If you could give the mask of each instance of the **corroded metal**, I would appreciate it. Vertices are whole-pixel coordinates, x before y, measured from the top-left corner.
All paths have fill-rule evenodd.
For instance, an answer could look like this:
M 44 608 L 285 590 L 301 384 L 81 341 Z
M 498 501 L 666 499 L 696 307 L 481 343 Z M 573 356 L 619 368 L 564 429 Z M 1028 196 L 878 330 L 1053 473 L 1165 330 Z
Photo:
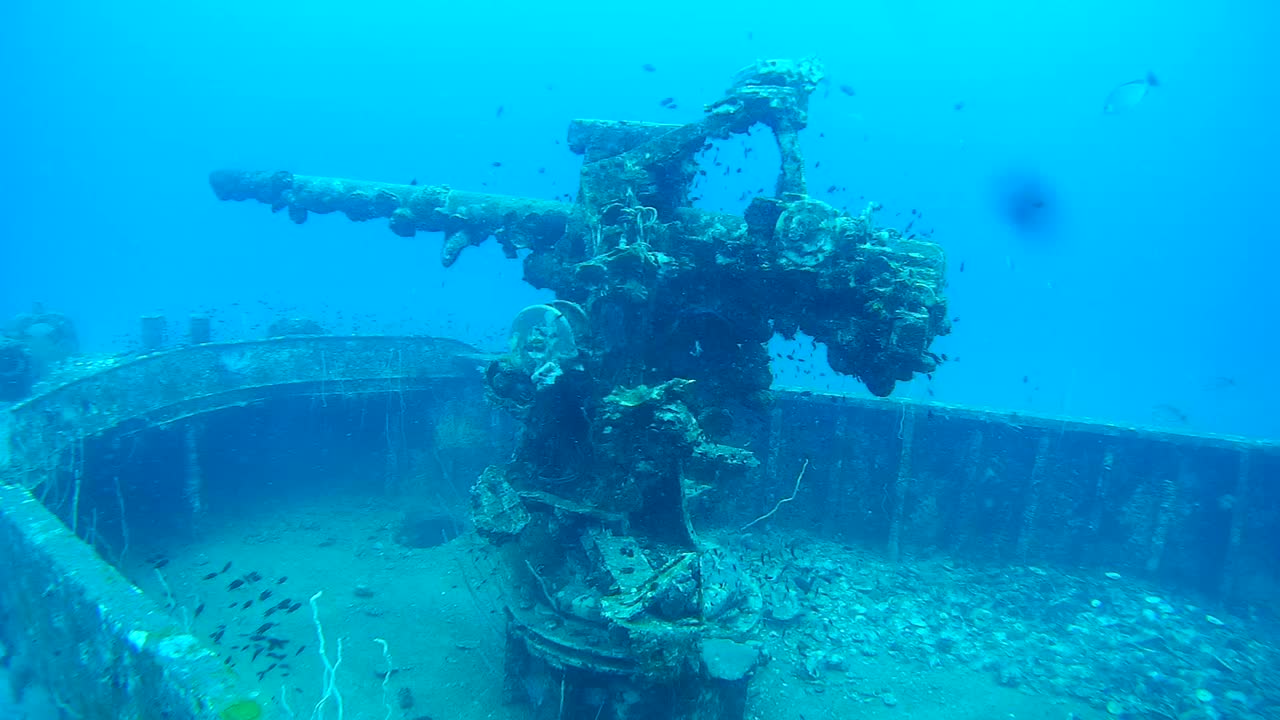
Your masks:
M 450 266 L 464 249 L 494 236 L 510 258 L 524 250 L 524 279 L 556 293 L 557 302 L 526 308 L 513 322 L 510 351 L 487 367 L 487 392 L 522 425 L 512 461 L 484 471 L 473 490 L 475 528 L 504 551 L 513 600 L 508 605 L 508 691 L 516 700 L 525 686 L 560 687 L 558 704 L 527 697 L 539 717 L 620 719 L 659 716 L 684 720 L 732 720 L 743 717 L 748 681 L 764 656 L 752 632 L 760 614 L 756 581 L 719 563 L 717 546 L 694 529 L 688 506 L 709 489 L 742 483 L 760 465 L 735 419 L 757 415 L 771 404 L 768 338 L 804 331 L 826 345 L 832 369 L 858 377 L 875 395 L 890 395 L 896 383 L 937 368 L 929 343 L 949 330 L 944 292 L 944 258 L 940 247 L 874 226 L 875 204 L 853 217 L 807 195 L 798 133 L 807 125 L 808 100 L 823 75 L 817 62 L 763 61 L 744 69 L 697 122 L 677 126 L 581 121 L 570 126 L 570 147 L 585 156 L 578 202 L 568 204 L 417 186 L 257 172 L 215 172 L 210 183 L 221 200 L 258 200 L 302 223 L 310 213 L 343 212 L 354 221 L 387 217 L 394 233 L 444 232 L 443 262 Z M 772 129 L 781 156 L 774 196 L 754 198 L 743 217 L 696 210 L 690 197 L 699 155 L 712 141 L 745 133 L 758 124 Z

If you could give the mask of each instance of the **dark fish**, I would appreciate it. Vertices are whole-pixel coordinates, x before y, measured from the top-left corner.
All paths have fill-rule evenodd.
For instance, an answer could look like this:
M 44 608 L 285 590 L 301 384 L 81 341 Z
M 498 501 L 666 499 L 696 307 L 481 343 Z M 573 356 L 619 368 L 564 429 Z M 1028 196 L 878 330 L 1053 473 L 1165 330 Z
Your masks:
M 295 657 L 299 655 L 306 649 L 306 645 L 301 645 L 295 653 Z
M 272 595 L 272 592 L 269 590 L 264 590 L 259 596 L 258 601 L 264 601 Z
M 1189 416 L 1177 407 L 1167 404 L 1160 404 L 1153 407 L 1153 414 L 1158 421 L 1168 423 L 1188 424 L 1189 420 Z
M 203 580 L 207 581 L 216 578 L 218 575 L 218 573 L 209 573 L 203 577 Z
M 964 109 L 965 105 L 965 101 L 958 101 L 953 106 L 954 110 L 959 111 Z
M 229 560 L 220 572 L 219 574 L 224 573 L 225 573 L 231 568 L 232 564 Z
M 1158 86 L 1159 82 L 1153 73 L 1148 72 L 1144 78 L 1123 83 L 1112 89 L 1108 94 L 1104 102 L 1103 111 L 1107 114 L 1118 114 L 1131 110 L 1143 101 L 1151 89 Z
M 246 577 L 248 582 L 256 582 L 262 580 L 264 577 L 255 571 L 251 571 Z
M 276 584 L 282 584 L 287 581 L 288 577 L 287 576 L 283 576 L 281 577 L 280 577 Z
M 255 629 L 255 634 L 260 634 L 264 633 L 274 627 L 279 623 L 269 622 L 262 624 L 256 631 Z
M 646 72 L 656 72 L 657 68 L 653 65 L 648 63 L 642 64 L 642 69 Z
M 245 601 L 241 607 L 241 609 L 247 609 L 252 606 L 253 602 L 253 600 L 247 600 L 249 601 Z
M 409 185 L 414 186 L 418 185 L 418 181 L 416 177 L 412 178 L 409 184 Z
M 278 609 L 285 609 L 289 607 L 292 603 L 291 599 L 286 598 L 279 603 L 276 607 Z
M 164 567 L 169 563 L 169 559 L 159 559 L 154 565 L 154 569 L 160 569 Z
M 492 161 L 491 163 L 491 167 L 496 168 L 502 167 L 502 162 L 500 161 Z
M 201 603 L 197 607 L 194 612 L 193 617 L 199 617 L 205 608 L 205 604 Z
M 228 586 L 228 590 L 233 590 L 237 589 L 245 584 L 242 579 L 236 579 L 231 582 Z
M 995 185 L 996 202 L 999 211 L 1015 228 L 1029 235 L 1046 232 L 1053 227 L 1055 213 L 1052 188 L 1044 178 L 1035 172 L 1019 170 L 1006 173 L 997 179 Z
M 959 272 L 964 272 L 965 268 L 965 262 L 961 261 L 959 268 Z
M 850 85 L 846 84 L 843 84 L 839 86 L 840 91 L 848 96 L 855 96 L 856 92 L 854 88 Z
M 499 105 L 496 110 L 496 117 L 501 118 L 503 115 L 505 110 L 505 106 Z
M 659 103 L 660 106 L 665 107 L 673 107 L 676 101 L 673 97 L 667 97 L 662 99 Z

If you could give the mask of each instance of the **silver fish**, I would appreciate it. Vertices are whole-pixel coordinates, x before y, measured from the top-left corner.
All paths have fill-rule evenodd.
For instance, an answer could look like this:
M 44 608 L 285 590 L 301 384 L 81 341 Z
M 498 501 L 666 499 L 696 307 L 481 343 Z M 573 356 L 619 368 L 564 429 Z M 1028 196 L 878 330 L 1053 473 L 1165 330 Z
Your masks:
M 1144 78 L 1127 82 L 1116 87 L 1107 95 L 1103 108 L 1105 114 L 1117 114 L 1131 110 L 1139 104 L 1151 90 L 1160 84 L 1153 73 L 1148 72 Z

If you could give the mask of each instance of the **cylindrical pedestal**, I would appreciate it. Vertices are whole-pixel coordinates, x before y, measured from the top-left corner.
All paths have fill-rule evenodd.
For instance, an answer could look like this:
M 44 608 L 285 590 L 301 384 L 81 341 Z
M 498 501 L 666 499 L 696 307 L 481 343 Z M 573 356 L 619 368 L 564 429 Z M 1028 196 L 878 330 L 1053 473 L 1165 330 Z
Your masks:
M 144 316 L 140 319 L 142 352 L 153 352 L 163 348 L 167 335 L 167 322 L 165 317 L 161 315 Z
M 210 343 L 211 339 L 211 320 L 209 316 L 205 315 L 194 314 L 189 317 L 189 342 L 194 345 Z

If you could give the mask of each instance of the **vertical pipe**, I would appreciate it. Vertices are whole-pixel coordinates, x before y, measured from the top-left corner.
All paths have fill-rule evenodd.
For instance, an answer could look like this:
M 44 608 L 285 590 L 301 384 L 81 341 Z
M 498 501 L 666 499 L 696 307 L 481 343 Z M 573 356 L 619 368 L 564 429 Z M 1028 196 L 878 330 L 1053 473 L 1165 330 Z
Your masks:
M 1104 511 L 1107 506 L 1107 498 L 1109 493 L 1115 466 L 1116 456 L 1116 448 L 1112 446 L 1107 446 L 1104 451 L 1100 468 L 1095 480 L 1094 495 L 1089 518 L 1089 531 L 1092 540 L 1096 541 L 1101 529 Z
M 834 423 L 834 436 L 831 440 L 832 444 L 834 462 L 827 464 L 826 500 L 823 506 L 813 510 L 821 513 L 822 537 L 829 539 L 836 538 L 838 529 L 847 525 L 842 520 L 848 510 L 845 492 L 846 464 L 849 459 L 848 418 L 845 406 L 833 406 L 833 410 L 838 413 Z
M 1158 494 L 1154 525 L 1150 545 L 1150 549 L 1145 568 L 1148 573 L 1155 574 L 1160 570 L 1168 536 L 1176 512 L 1177 502 L 1177 489 L 1179 484 L 1185 484 L 1190 473 L 1188 456 L 1184 451 L 1180 456 L 1176 476 L 1168 473 L 1161 474 L 1157 481 L 1158 485 L 1157 490 Z
M 764 474 L 757 492 L 763 497 L 768 497 L 769 488 L 772 488 L 778 479 L 778 458 L 782 453 L 782 408 L 775 399 L 772 406 L 769 410 L 769 427 L 768 450 L 764 456 Z
M 1017 537 L 1016 548 L 1016 555 L 1019 562 L 1026 562 L 1030 559 L 1033 549 L 1032 542 L 1035 530 L 1041 491 L 1047 469 L 1050 444 L 1050 435 L 1044 432 L 1037 441 L 1036 452 L 1027 490 L 1020 530 Z
M 973 431 L 970 435 L 964 457 L 965 469 L 962 481 L 963 485 L 960 489 L 956 521 L 956 531 L 953 548 L 957 554 L 962 553 L 970 540 L 971 525 L 975 522 L 974 515 L 977 503 L 978 484 L 984 478 L 981 469 L 986 464 L 981 461 L 985 440 L 983 431 L 979 428 Z
M 184 436 L 185 466 L 184 489 L 184 495 L 193 519 L 197 520 L 201 517 L 203 508 L 202 494 L 203 484 L 203 476 L 199 458 L 198 445 L 201 427 L 198 421 L 192 420 L 186 424 Z
M 912 451 L 915 421 L 915 405 L 903 401 L 898 436 L 901 441 L 899 463 L 892 485 L 892 502 L 887 553 L 890 561 L 896 562 L 900 559 L 901 527 L 904 510 L 906 491 L 912 472 Z
M 389 496 L 394 494 L 399 485 L 399 455 L 396 442 L 397 434 L 393 432 L 392 414 L 393 408 L 388 397 L 388 403 L 384 418 L 384 433 L 386 441 L 385 462 L 384 492 Z M 437 437 L 432 436 L 431 443 L 437 442 Z
M 1240 571 L 1238 559 L 1242 543 L 1246 512 L 1248 507 L 1249 479 L 1251 468 L 1251 452 L 1247 449 L 1241 449 L 1239 456 L 1235 487 L 1232 496 L 1228 536 L 1228 544 L 1222 564 L 1222 576 L 1220 584 L 1220 591 L 1223 598 L 1230 599 L 1236 593 L 1238 575 Z

